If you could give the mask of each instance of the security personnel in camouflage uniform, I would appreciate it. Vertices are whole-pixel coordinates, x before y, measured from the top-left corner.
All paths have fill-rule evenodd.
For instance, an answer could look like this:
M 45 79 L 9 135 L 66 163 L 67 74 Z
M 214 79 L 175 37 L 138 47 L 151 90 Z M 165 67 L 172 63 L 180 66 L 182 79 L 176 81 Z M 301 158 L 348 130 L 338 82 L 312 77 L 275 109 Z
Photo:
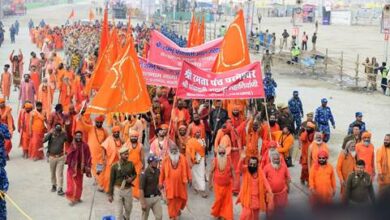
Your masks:
M 315 116 L 315 121 L 318 128 L 318 131 L 322 132 L 324 135 L 324 142 L 328 142 L 328 141 L 330 138 L 330 131 L 329 120 L 335 130 L 335 123 L 331 110 L 327 105 L 327 101 L 328 102 L 326 98 L 323 98 L 321 101 L 322 105 L 316 109 Z
M 293 91 L 293 97 L 289 100 L 288 105 L 290 111 L 293 116 L 295 128 L 294 130 L 295 132 L 293 133 L 298 133 L 298 131 L 301 125 L 301 117 L 302 119 L 304 114 L 303 110 L 303 106 L 301 101 L 299 97 L 298 91 Z
M 7 192 L 9 184 L 6 171 L 5 169 L 6 163 L 6 157 L 5 144 L 4 146 L 5 140 L 10 140 L 10 134 L 8 128 L 5 124 L 1 123 L 0 124 L 0 192 L 0 219 L 2 220 L 6 220 L 7 218 L 6 203 L 4 196 L 1 192 Z

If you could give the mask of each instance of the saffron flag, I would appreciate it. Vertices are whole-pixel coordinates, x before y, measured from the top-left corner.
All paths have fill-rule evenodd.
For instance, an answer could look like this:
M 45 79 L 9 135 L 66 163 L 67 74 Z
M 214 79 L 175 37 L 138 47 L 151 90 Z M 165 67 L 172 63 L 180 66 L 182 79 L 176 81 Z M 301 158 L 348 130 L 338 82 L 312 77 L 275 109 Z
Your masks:
M 118 49 L 119 44 L 118 41 L 118 37 L 117 30 L 114 28 L 111 35 L 109 44 L 105 49 L 102 54 L 99 58 L 93 73 L 91 79 L 87 85 L 86 88 L 86 92 L 88 95 L 92 88 L 93 89 L 98 89 L 101 87 L 108 72 L 116 60 L 117 59 L 119 50 Z
M 142 73 L 134 47 L 134 46 L 131 42 L 127 47 L 124 55 L 113 64 L 106 77 L 102 86 L 87 108 L 87 113 L 101 114 L 105 114 L 113 112 L 121 112 L 131 114 L 136 114 L 148 112 L 151 107 L 151 102 Z
M 198 37 L 196 38 L 196 42 L 195 44 L 196 46 L 201 45 L 205 42 L 205 22 L 204 15 L 201 22 L 201 23 L 199 27 L 198 33 Z
M 103 52 L 108 44 L 109 40 L 109 35 L 108 18 L 108 12 L 107 5 L 104 10 L 104 16 L 101 31 L 100 41 L 99 52 L 99 58 Z
M 178 84 L 176 94 L 178 98 L 191 99 L 240 99 L 263 98 L 265 97 L 261 71 L 261 66 L 259 62 L 257 62 L 232 70 L 227 71 L 222 74 L 218 74 L 201 69 L 187 62 L 184 62 L 179 75 Z
M 212 71 L 217 73 L 226 71 L 241 67 L 250 64 L 250 57 L 248 49 L 248 45 L 246 35 L 244 17 L 243 12 L 241 9 L 236 16 L 234 21 L 229 27 L 224 37 L 220 51 L 215 61 L 213 66 Z
M 68 18 L 69 19 L 74 18 L 75 17 L 75 13 L 73 8 Z
M 193 12 L 190 25 L 189 31 L 187 39 L 187 47 L 191 47 L 191 45 L 194 29 L 195 21 L 195 17 L 194 12 Z
M 89 11 L 89 20 L 92 21 L 95 19 L 95 15 L 92 9 L 92 7 Z
M 190 46 L 191 47 L 197 46 L 196 41 L 197 43 L 198 37 L 199 24 L 197 20 L 195 18 L 195 22 L 193 27 L 193 31 L 191 39 Z

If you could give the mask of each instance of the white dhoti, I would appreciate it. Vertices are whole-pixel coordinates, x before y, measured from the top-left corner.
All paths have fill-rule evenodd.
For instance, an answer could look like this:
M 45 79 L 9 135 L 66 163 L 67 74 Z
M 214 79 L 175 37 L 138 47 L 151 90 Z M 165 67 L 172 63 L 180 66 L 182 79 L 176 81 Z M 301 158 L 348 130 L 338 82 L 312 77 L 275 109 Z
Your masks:
M 206 173 L 205 165 L 205 161 L 204 157 L 202 157 L 198 160 L 201 161 L 197 164 L 193 164 L 192 169 L 192 184 L 195 190 L 201 191 L 205 191 L 206 190 L 205 171 Z

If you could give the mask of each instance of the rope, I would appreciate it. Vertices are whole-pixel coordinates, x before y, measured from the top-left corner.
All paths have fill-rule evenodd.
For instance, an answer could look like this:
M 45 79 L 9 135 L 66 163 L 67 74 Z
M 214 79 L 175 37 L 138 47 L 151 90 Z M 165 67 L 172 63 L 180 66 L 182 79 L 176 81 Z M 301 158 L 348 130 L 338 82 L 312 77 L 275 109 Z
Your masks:
M 0 190 L 0 198 L 4 200 L 5 199 L 6 199 L 21 213 L 26 219 L 31 220 L 33 219 L 24 211 L 14 202 L 15 201 L 11 199 L 5 192 Z
M 89 215 L 88 219 L 91 220 L 93 207 L 94 205 L 94 203 L 96 192 L 98 188 L 97 182 L 95 178 L 94 185 L 95 185 L 94 190 L 93 196 L 91 204 L 89 211 Z

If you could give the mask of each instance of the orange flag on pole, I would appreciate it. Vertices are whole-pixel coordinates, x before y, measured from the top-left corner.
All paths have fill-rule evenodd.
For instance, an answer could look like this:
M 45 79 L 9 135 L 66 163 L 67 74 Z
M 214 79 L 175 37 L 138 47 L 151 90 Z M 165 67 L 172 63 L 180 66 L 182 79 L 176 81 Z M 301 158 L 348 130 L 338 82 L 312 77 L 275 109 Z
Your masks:
M 250 57 L 248 49 L 248 45 L 246 36 L 244 16 L 241 9 L 237 14 L 234 21 L 230 25 L 225 35 L 221 46 L 220 51 L 213 66 L 212 71 L 216 73 L 234 69 L 250 64 Z
M 86 113 L 101 114 L 105 114 L 113 112 L 119 112 L 131 114 L 136 114 L 148 112 L 151 107 L 151 101 L 146 86 L 135 50 L 133 44 L 129 43 L 123 56 L 115 62 L 113 66 L 112 66 L 99 91 L 93 99 L 87 109 Z
M 201 23 L 199 27 L 198 35 L 196 39 L 196 43 L 195 46 L 198 46 L 204 43 L 205 41 L 205 22 L 204 15 L 201 22 Z
M 90 8 L 89 13 L 89 20 L 92 21 L 95 19 L 95 15 L 92 9 L 93 8 Z
M 75 13 L 73 8 L 68 18 L 69 19 L 73 18 L 74 16 L 75 18 Z
M 196 44 L 198 40 L 199 24 L 197 20 L 196 19 L 193 27 L 193 31 L 190 44 L 190 47 L 192 47 L 196 46 Z
M 193 11 L 191 21 L 189 29 L 189 31 L 187 39 L 187 47 L 191 47 L 191 44 L 194 30 L 195 20 L 195 16 Z
M 117 30 L 114 28 L 111 35 L 109 44 L 105 49 L 99 58 L 93 73 L 91 79 L 87 85 L 86 88 L 86 92 L 88 95 L 92 88 L 93 89 L 99 89 L 102 85 L 110 69 L 118 57 L 118 46 L 119 46 Z
M 108 44 L 109 39 L 109 35 L 108 18 L 108 12 L 107 5 L 104 10 L 104 15 L 102 27 L 101 32 L 100 40 L 99 53 L 99 58 L 103 52 Z

